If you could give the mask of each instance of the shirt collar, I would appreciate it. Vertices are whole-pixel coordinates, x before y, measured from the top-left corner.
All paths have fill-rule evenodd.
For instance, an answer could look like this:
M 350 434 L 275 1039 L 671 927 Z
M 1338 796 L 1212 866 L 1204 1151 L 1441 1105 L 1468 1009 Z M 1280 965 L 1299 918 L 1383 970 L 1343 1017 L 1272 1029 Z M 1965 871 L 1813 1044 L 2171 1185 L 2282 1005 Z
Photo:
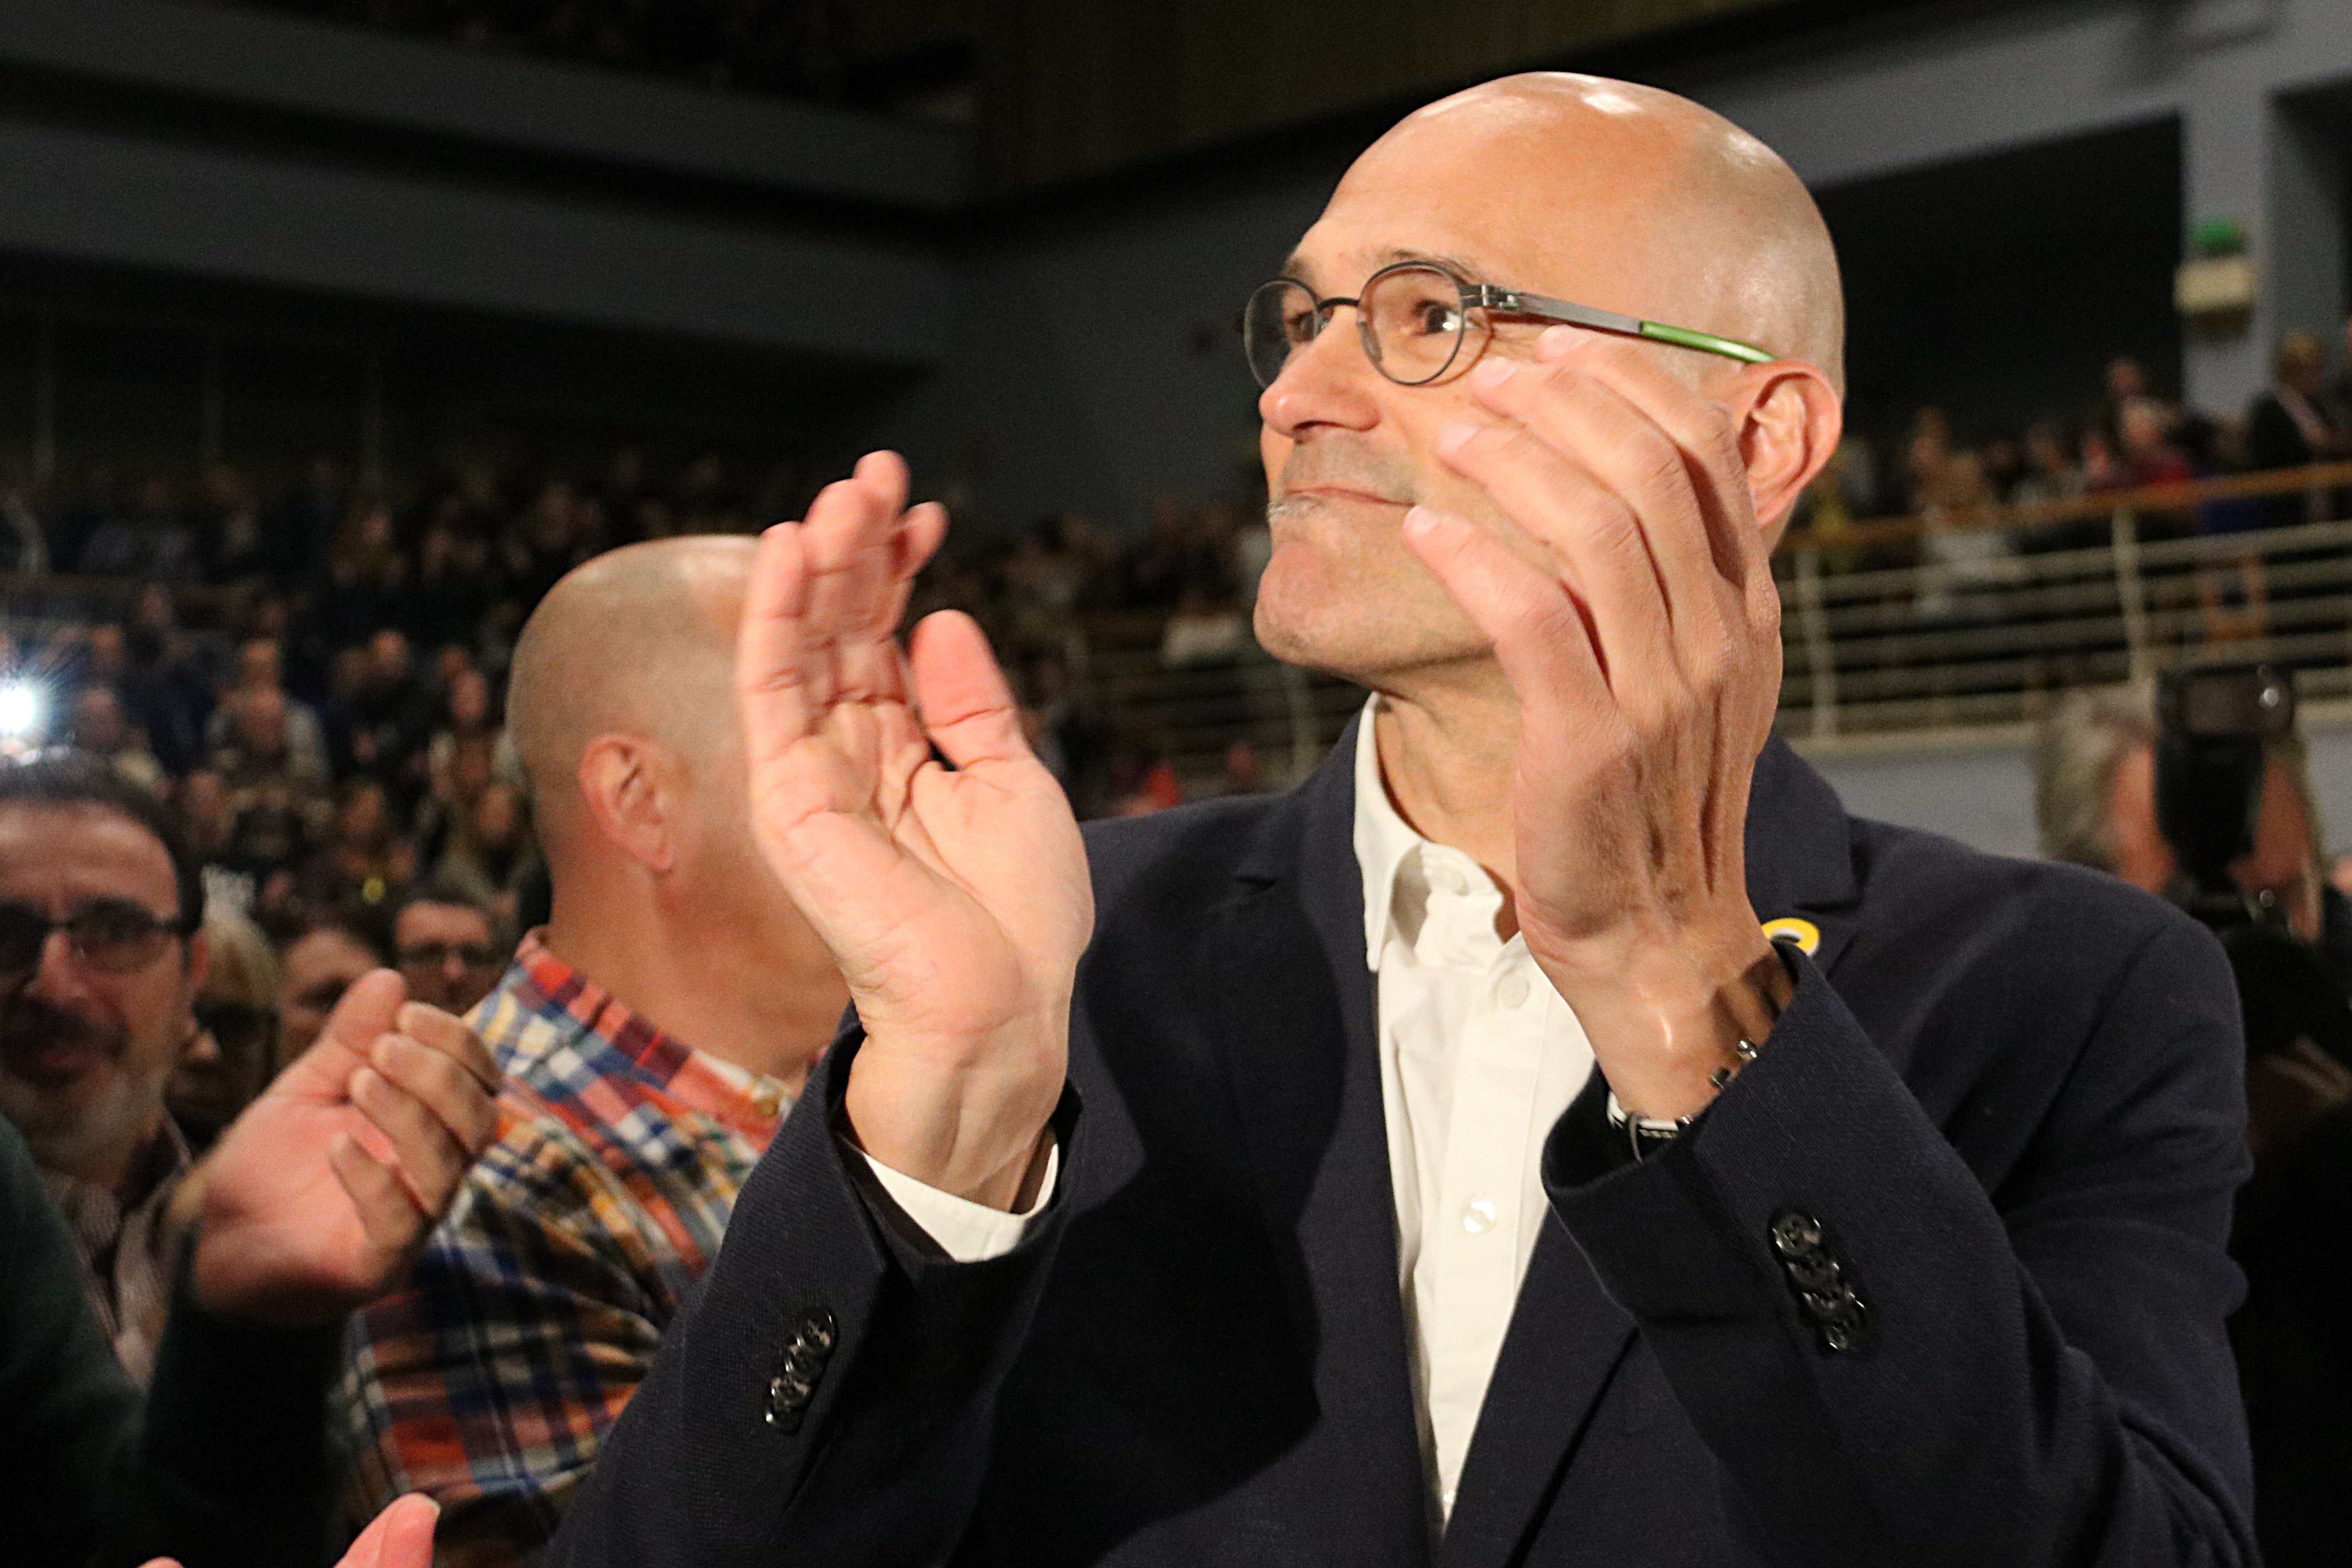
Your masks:
M 690 1047 L 632 1009 L 546 948 L 541 927 L 526 934 L 517 949 L 513 969 L 540 996 L 531 1010 L 560 1013 L 625 1058 L 644 1080 L 759 1142 L 764 1142 L 793 1104 L 793 1097 L 779 1080 Z
M 44 1169 L 41 1174 L 53 1201 L 67 1213 L 79 1237 L 100 1251 L 111 1245 L 125 1219 L 150 1203 L 193 1163 L 192 1152 L 168 1112 L 134 1156 L 121 1188 L 110 1187 L 62 1173 Z

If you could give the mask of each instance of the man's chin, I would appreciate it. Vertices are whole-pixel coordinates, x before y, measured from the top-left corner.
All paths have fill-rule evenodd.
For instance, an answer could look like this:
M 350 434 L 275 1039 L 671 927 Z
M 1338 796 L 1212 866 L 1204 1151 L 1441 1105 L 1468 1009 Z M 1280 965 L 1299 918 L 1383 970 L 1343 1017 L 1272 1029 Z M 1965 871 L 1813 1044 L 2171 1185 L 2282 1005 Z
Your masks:
M 1271 565 L 1261 584 L 1255 620 L 1256 639 L 1274 658 L 1371 687 L 1402 671 L 1491 658 L 1491 647 L 1432 581 L 1434 598 L 1400 591 L 1374 592 L 1307 580 L 1307 574 L 1298 572 L 1278 581 Z

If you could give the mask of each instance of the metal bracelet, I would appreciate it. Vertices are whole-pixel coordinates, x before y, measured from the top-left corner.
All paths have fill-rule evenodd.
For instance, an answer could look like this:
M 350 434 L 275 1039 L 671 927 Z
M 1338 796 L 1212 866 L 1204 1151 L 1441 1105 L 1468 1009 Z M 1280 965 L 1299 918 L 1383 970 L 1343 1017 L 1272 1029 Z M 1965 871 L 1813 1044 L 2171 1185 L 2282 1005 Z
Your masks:
M 1759 1053 L 1756 1046 L 1743 1037 L 1736 1042 L 1734 1049 L 1736 1063 L 1716 1068 L 1709 1076 L 1709 1082 L 1712 1088 L 1720 1093 L 1739 1072 L 1756 1060 Z

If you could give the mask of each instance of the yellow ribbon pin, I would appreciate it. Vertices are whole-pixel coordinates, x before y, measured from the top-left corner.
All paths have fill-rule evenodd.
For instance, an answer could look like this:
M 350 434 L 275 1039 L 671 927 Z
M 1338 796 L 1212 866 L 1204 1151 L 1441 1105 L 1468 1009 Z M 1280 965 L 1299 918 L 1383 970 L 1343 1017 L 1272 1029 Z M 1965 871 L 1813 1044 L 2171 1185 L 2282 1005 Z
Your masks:
M 1818 927 L 1809 921 L 1792 917 L 1783 917 L 1762 922 L 1761 931 L 1768 941 L 1789 941 L 1794 942 L 1801 952 L 1810 957 L 1815 953 L 1820 944 L 1821 934 Z

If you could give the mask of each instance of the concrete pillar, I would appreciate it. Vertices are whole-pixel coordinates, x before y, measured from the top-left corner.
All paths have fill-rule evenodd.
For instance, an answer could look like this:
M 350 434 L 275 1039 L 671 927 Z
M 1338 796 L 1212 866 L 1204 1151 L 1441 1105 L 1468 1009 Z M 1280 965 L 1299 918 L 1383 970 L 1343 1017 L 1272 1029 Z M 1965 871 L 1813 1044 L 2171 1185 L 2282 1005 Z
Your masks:
M 2189 226 L 2208 218 L 2234 218 L 2243 228 L 2262 286 L 2251 323 L 2218 331 L 2192 327 L 2183 334 L 2183 397 L 2189 405 L 2215 414 L 2241 412 L 2267 382 L 2266 345 L 2274 335 L 2274 299 L 2270 279 L 2279 240 L 2272 226 L 2271 111 L 2265 97 L 2251 93 L 2191 97 L 2182 109 L 2183 216 Z
M 2340 121 L 2315 106 L 2303 107 L 2285 100 L 2273 109 L 2269 229 L 2273 238 L 2270 264 L 2263 273 L 2264 291 L 2271 303 L 2272 336 L 2261 345 L 2266 356 L 2276 333 L 2299 328 L 2314 331 L 2333 357 L 2346 314 L 2345 195 L 2347 174 Z

